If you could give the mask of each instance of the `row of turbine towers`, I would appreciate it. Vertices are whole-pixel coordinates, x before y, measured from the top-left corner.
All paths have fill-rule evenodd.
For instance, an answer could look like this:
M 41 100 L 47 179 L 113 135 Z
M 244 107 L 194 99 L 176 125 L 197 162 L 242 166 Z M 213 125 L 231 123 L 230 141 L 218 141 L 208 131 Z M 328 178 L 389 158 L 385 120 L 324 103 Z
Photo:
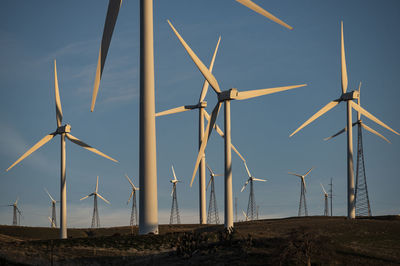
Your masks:
M 153 34 L 153 0 L 140 0 L 140 51 L 140 115 L 139 184 L 141 188 L 139 203 L 139 234 L 153 233 L 158 234 L 157 173 L 156 160 L 155 115 L 154 90 L 154 57 Z M 224 103 L 225 111 L 225 132 L 224 136 L 225 142 L 225 199 L 224 218 L 225 228 L 233 227 L 232 181 L 231 140 L 230 115 L 230 101 L 235 100 L 242 100 L 305 86 L 305 84 L 275 88 L 240 92 L 236 89 L 221 90 L 217 81 L 212 73 L 212 64 L 208 69 L 184 40 L 170 22 L 168 21 L 175 34 L 202 74 L 205 79 L 199 106 L 184 106 L 183 109 L 193 109 L 198 108 L 200 112 L 199 135 L 199 150 L 190 185 L 192 185 L 198 168 L 199 168 L 199 196 L 200 200 L 199 213 L 200 223 L 205 224 L 205 165 L 204 154 L 208 139 L 213 129 L 216 129 L 215 124 L 220 108 Z M 347 87 L 347 74 L 344 51 L 343 30 L 342 24 L 341 33 L 342 89 L 342 96 L 328 104 L 296 130 L 291 136 L 320 116 L 344 100 L 348 103 L 347 113 L 348 157 L 348 219 L 355 219 L 354 190 L 354 181 L 351 108 L 355 109 L 363 115 L 383 126 L 395 133 L 399 134 L 362 108 L 352 100 L 358 99 L 359 94 L 355 91 L 346 93 Z M 57 130 L 42 139 L 11 166 L 8 170 L 49 141 L 57 135 L 61 136 L 61 182 L 60 238 L 67 238 L 66 223 L 66 185 L 65 162 L 65 138 L 82 147 L 116 162 L 116 160 L 102 153 L 69 134 L 71 128 L 69 124 L 62 126 L 62 114 L 58 91 L 58 85 L 56 85 Z M 107 13 L 99 55 L 91 107 L 91 111 L 93 111 L 108 50 L 114 28 L 122 2 L 121 0 L 110 0 Z M 206 128 L 204 131 L 204 109 L 207 103 L 203 101 L 207 90 L 209 84 L 217 94 L 218 102 L 213 110 Z M 247 0 L 236 0 L 236 1 L 275 22 L 289 29 L 293 28 L 251 1 Z

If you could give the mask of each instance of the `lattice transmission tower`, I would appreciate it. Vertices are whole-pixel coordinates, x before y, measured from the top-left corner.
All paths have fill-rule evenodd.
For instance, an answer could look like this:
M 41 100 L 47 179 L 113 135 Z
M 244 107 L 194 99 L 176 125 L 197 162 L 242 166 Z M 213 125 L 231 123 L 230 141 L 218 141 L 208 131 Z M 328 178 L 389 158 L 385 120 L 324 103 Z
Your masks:
M 216 199 L 215 190 L 214 180 L 215 176 L 221 176 L 221 174 L 215 174 L 212 170 L 207 163 L 207 167 L 209 171 L 210 176 L 210 180 L 209 181 L 206 190 L 210 185 L 211 187 L 208 212 L 207 219 L 207 224 L 218 224 L 220 223 L 217 205 Z
M 138 225 L 138 212 L 136 202 L 136 191 L 140 190 L 139 189 L 139 188 L 135 186 L 131 179 L 125 174 L 126 179 L 128 180 L 131 186 L 131 193 L 129 198 L 127 202 L 128 205 L 129 203 L 129 202 L 132 198 L 132 206 L 130 220 L 130 226 Z
M 173 167 L 172 165 L 172 170 L 174 179 L 169 180 L 172 184 L 173 185 L 171 194 L 172 198 L 172 203 L 170 217 L 170 224 L 174 224 L 174 223 L 178 224 L 182 223 L 180 221 L 180 217 L 178 205 L 177 196 L 177 191 L 176 186 L 178 182 L 182 182 L 176 178 L 176 175 Z
M 365 170 L 364 159 L 362 139 L 362 131 L 361 122 L 358 122 L 358 134 L 357 157 L 356 179 L 355 196 L 355 200 L 356 216 L 372 216 L 368 192 L 367 183 Z
M 264 182 L 267 180 L 256 178 L 252 176 L 249 170 L 245 161 L 244 160 L 244 164 L 247 174 L 248 174 L 248 178 L 245 183 L 241 190 L 242 193 L 243 191 L 247 185 L 248 184 L 250 184 L 250 190 L 248 204 L 247 208 L 246 219 L 250 221 L 252 220 L 256 220 L 257 218 L 257 208 L 254 191 L 254 181 L 260 181 Z
M 304 184 L 302 181 L 300 181 L 301 185 L 301 190 L 299 206 L 298 212 L 298 216 L 303 216 L 301 215 L 308 216 L 308 211 L 307 207 L 305 194 L 306 192 Z
M 97 195 L 94 195 L 94 206 L 92 219 L 91 228 L 99 228 L 100 226 L 99 211 L 98 213 Z

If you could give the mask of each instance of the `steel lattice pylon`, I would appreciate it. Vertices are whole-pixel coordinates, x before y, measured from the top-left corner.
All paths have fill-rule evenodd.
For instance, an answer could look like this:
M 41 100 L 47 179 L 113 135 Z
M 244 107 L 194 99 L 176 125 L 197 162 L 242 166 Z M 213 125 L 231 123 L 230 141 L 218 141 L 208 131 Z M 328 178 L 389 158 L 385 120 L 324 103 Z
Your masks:
M 138 224 L 138 217 L 136 201 L 136 192 L 137 191 L 133 190 L 132 207 L 130 219 L 130 226 L 133 226 Z
M 247 210 L 246 216 L 247 215 L 248 220 L 255 220 L 257 215 L 256 206 L 255 196 L 254 193 L 253 181 L 254 180 L 250 179 L 250 191 Z
M 324 216 L 328 216 L 329 214 L 328 200 L 328 196 L 326 193 L 324 196 L 324 204 L 325 202 L 324 206 L 325 204 L 324 209 Z
M 355 190 L 355 200 L 356 216 L 372 216 L 370 205 L 367 186 L 366 175 L 365 170 L 363 150 L 362 137 L 362 131 L 361 124 L 359 121 L 358 126 L 358 143 L 357 150 L 358 148 L 357 157 L 356 183 Z
M 56 202 L 52 202 L 52 212 L 51 225 L 54 229 L 55 228 L 57 227 L 56 218 Z
M 307 207 L 305 193 L 305 189 L 304 185 L 302 181 L 300 181 L 301 185 L 301 192 L 299 205 L 298 216 L 302 216 L 304 213 L 304 216 L 308 216 L 308 212 Z
M 91 228 L 98 228 L 100 227 L 100 223 L 98 210 L 97 203 L 97 195 L 94 195 L 94 205 L 92 221 Z
M 18 224 L 17 210 L 17 206 L 14 205 L 13 208 L 13 224 L 11 225 L 17 226 Z
M 177 200 L 177 196 L 176 183 L 173 184 L 173 188 L 172 197 L 173 197 L 172 202 L 170 218 L 170 224 L 175 224 L 173 223 L 180 224 L 180 218 L 178 204 Z
M 215 192 L 214 179 L 215 178 L 211 177 L 211 187 L 209 205 L 207 219 L 207 224 L 218 224 L 220 223 L 219 218 L 217 206 Z

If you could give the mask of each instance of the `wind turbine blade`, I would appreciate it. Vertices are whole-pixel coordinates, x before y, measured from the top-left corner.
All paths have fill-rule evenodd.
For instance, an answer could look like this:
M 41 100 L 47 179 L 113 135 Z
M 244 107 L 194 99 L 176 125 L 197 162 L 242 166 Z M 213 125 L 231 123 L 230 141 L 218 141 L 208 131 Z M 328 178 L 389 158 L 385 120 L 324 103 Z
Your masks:
M 44 189 L 50 198 L 53 202 L 55 201 L 50 194 L 46 188 L 44 188 Z
M 178 113 L 187 111 L 197 108 L 193 106 L 180 106 L 175 108 L 163 111 L 155 114 L 156 117 L 162 116 L 170 114 Z
M 362 82 L 360 81 L 358 89 L 359 95 L 357 99 L 357 102 L 359 106 L 360 104 L 360 94 Z
M 202 102 L 204 99 L 207 93 L 209 84 L 207 80 L 208 79 L 206 79 L 203 84 L 202 90 L 201 93 L 199 100 L 199 102 Z M 218 49 L 221 38 L 222 37 L 219 37 L 214 53 L 210 64 L 209 71 L 211 74 L 213 69 L 215 59 Z
M 259 181 L 266 182 L 267 180 L 257 178 L 253 178 L 254 181 Z
M 249 182 L 249 180 L 247 180 L 243 186 L 241 190 L 242 193 L 243 191 Z
M 126 173 L 125 175 L 126 179 L 127 179 L 133 188 L 135 188 L 134 184 L 133 183 L 129 178 Z
M 19 198 L 18 196 L 14 204 L 17 205 L 18 203 Z
M 256 4 L 249 0 L 236 0 L 236 1 L 249 8 L 256 12 L 273 21 L 291 30 L 294 28 L 292 27 L 276 17 L 262 8 Z
M 101 78 L 107 55 L 108 51 L 110 45 L 113 32 L 115 26 L 122 0 L 109 0 L 109 3 L 105 23 L 103 33 L 102 40 L 99 52 L 98 62 L 97 65 L 93 91 L 92 97 L 91 108 L 91 112 L 93 112 L 97 96 Z
M 90 194 L 80 199 L 80 201 L 85 199 L 89 197 L 90 196 L 92 196 Z
M 246 162 L 244 162 L 245 167 L 249 178 L 251 178 L 251 174 L 247 166 Z
M 304 192 L 306 192 L 306 185 L 304 177 L 301 178 L 304 188 Z
M 96 186 L 96 190 L 95 190 L 97 194 L 98 190 L 98 181 L 99 177 L 97 176 Z
M 210 175 L 214 175 L 214 173 L 207 163 L 206 164 L 206 165 L 210 173 Z
M 305 177 L 312 171 L 314 167 L 313 167 L 303 176 Z
M 212 181 L 213 177 L 214 176 L 211 176 L 206 188 L 206 190 L 207 190 Z
M 169 20 L 167 20 L 167 21 L 174 32 L 187 52 L 194 62 L 204 77 L 209 83 L 214 90 L 218 93 L 222 92 L 221 91 L 218 83 L 216 79 L 202 62 L 188 45 L 173 26 Z
M 173 183 L 173 186 L 171 192 L 171 198 L 173 195 L 173 193 L 176 187 L 175 183 Z
M 196 161 L 195 166 L 190 184 L 190 187 L 192 187 L 193 182 L 196 175 L 197 170 L 199 166 L 199 164 L 204 154 L 207 143 L 210 136 L 215 123 L 222 103 L 218 102 L 213 110 L 209 123 L 207 125 L 202 142 L 201 146 L 200 147 Z
M 346 93 L 346 92 L 348 85 L 348 80 L 346 64 L 345 55 L 344 43 L 343 30 L 343 21 L 341 21 L 341 69 L 342 87 L 342 93 Z
M 55 134 L 49 134 L 43 138 L 32 147 L 26 152 L 15 162 L 8 168 L 5 170 L 8 171 L 12 168 L 17 164 L 27 157 L 35 151 L 51 140 L 53 137 L 54 139 Z
M 133 189 L 132 191 L 129 198 L 127 202 L 128 205 L 134 193 Z
M 62 110 L 60 97 L 59 93 L 58 80 L 57 75 L 56 60 L 54 60 L 54 73 L 55 91 L 55 96 L 56 110 L 56 114 L 57 126 L 60 127 L 62 123 L 63 115 Z
M 236 147 L 232 144 L 231 143 L 231 147 L 234 152 L 241 158 L 244 163 L 245 161 L 244 157 L 240 154 Z M 214 130 L 215 128 L 217 132 L 222 138 L 224 138 L 224 134 L 223 132 L 217 124 L 215 124 L 214 126 Z M 210 121 L 210 117 L 206 110 L 204 110 L 204 114 L 206 119 L 209 121 Z
M 300 84 L 302 85 L 287 86 L 283 87 L 271 88 L 255 90 L 245 91 L 239 91 L 238 94 L 235 99 L 237 100 L 241 100 L 258 97 L 261 96 L 275 93 L 279 92 L 293 89 L 301 87 L 307 86 L 307 84 Z
M 321 182 L 320 184 L 323 190 L 324 194 L 328 194 L 327 193 L 323 185 L 322 184 Z
M 119 162 L 117 160 L 113 159 L 114 158 L 108 156 L 94 148 L 83 142 L 77 138 L 68 133 L 66 133 L 67 138 L 72 142 L 90 151 L 99 155 L 115 162 Z
M 371 114 L 359 105 L 356 103 L 352 101 L 350 101 L 351 104 L 354 109 L 358 111 L 363 115 L 370 119 L 376 123 L 389 130 L 398 135 L 400 135 L 400 134 L 382 122 L 377 118 Z
M 347 127 L 344 128 L 338 132 L 331 136 L 323 139 L 325 140 L 323 141 L 326 141 L 336 137 L 337 136 L 347 131 Z
M 174 180 L 177 180 L 176 176 L 173 165 L 171 166 L 174 178 Z
M 296 176 L 301 178 L 302 176 L 298 174 L 292 172 L 288 172 L 288 174 Z
M 248 217 L 244 211 L 242 209 L 242 212 L 246 220 L 247 221 L 248 221 Z
M 363 123 L 361 123 L 361 126 L 366 130 L 380 137 L 389 143 L 392 143 L 389 140 L 379 133 L 373 129 Z
M 332 101 L 326 105 L 322 108 L 305 122 L 290 135 L 289 137 L 291 137 L 303 128 L 315 120 L 322 115 L 330 110 L 334 107 L 338 105 L 340 103 L 337 101 Z
M 107 203 L 109 204 L 111 203 L 100 195 L 101 194 L 96 193 L 99 198 L 100 198 Z

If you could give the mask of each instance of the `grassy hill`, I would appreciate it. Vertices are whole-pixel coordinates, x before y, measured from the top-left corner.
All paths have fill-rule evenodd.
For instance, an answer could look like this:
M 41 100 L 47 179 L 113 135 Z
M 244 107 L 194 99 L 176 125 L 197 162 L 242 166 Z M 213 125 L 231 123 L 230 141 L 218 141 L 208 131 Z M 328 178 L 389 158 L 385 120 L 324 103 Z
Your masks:
M 30 227 L 0 226 L 0 265 L 51 265 L 52 261 L 55 265 L 138 265 L 142 264 L 151 265 L 280 265 L 305 265 L 309 263 L 313 265 L 400 265 L 400 216 L 384 216 L 351 220 L 341 217 L 310 217 L 262 220 L 247 222 L 235 223 L 235 230 L 230 233 L 223 230 L 223 225 L 159 225 L 160 235 L 137 236 L 137 227 L 118 227 L 94 229 L 68 229 L 69 239 L 58 240 L 58 229 Z

